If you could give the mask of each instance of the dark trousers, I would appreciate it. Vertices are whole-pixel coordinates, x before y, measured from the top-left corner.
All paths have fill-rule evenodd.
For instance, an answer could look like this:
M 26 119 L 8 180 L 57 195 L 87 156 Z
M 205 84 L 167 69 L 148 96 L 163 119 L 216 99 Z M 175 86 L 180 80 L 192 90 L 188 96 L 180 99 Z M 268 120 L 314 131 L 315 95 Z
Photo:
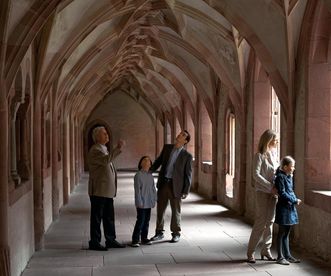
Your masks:
M 149 227 L 149 223 L 151 214 L 151 208 L 144 209 L 140 208 L 137 208 L 137 218 L 134 229 L 132 237 L 132 241 L 135 242 L 139 242 L 141 236 L 141 241 L 147 240 Z
M 175 198 L 173 194 L 172 183 L 171 181 L 166 183 L 161 187 L 158 190 L 157 212 L 156 233 L 157 234 L 164 232 L 164 218 L 165 212 L 170 200 L 171 212 L 172 212 L 171 216 L 171 220 L 170 229 L 173 235 L 180 235 L 181 227 L 180 228 L 181 218 L 181 198 Z
M 291 255 L 289 245 L 289 238 L 291 227 L 291 225 L 279 225 L 279 230 L 277 238 L 277 244 L 278 258 L 276 259 L 282 259 L 291 257 Z
M 113 202 L 113 198 L 108 198 L 96 196 L 90 196 L 91 209 L 90 218 L 90 240 L 89 242 L 90 246 L 100 244 L 101 240 L 101 231 L 100 226 L 102 221 L 103 225 L 104 233 L 106 244 L 115 240 L 116 236 L 115 232 L 114 209 Z

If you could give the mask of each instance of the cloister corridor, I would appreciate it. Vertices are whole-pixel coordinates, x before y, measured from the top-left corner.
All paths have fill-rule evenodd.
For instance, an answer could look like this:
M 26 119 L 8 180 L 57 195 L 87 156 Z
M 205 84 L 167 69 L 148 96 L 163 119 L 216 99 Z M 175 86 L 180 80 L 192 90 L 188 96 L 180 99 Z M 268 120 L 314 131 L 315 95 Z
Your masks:
M 156 242 L 152 245 L 143 245 L 138 248 L 127 247 L 123 249 L 110 249 L 106 252 L 91 251 L 87 250 L 89 235 L 89 200 L 87 194 L 87 183 L 88 175 L 84 175 L 71 196 L 68 205 L 62 208 L 59 219 L 52 224 L 45 236 L 44 249 L 35 253 L 29 262 L 22 276 L 58 276 L 62 275 L 79 276 L 118 276 L 199 275 L 204 276 L 229 275 L 233 276 L 252 275 L 256 276 L 297 275 L 303 276 L 310 275 L 330 275 L 331 267 L 315 258 L 310 254 L 295 250 L 295 256 L 302 258 L 302 264 L 291 264 L 290 267 L 279 266 L 275 262 L 259 261 L 255 264 L 246 264 L 246 248 L 251 228 L 242 218 L 212 200 L 208 200 L 192 192 L 183 204 L 182 237 L 180 242 L 176 244 L 169 243 L 170 236 L 169 225 L 169 209 L 166 218 L 166 236 L 164 240 Z M 133 173 L 121 172 L 119 176 L 118 195 L 115 199 L 116 227 L 118 240 L 124 243 L 130 244 L 136 213 L 134 206 L 133 179 Z M 153 208 L 149 234 L 154 235 L 155 219 L 155 210 Z

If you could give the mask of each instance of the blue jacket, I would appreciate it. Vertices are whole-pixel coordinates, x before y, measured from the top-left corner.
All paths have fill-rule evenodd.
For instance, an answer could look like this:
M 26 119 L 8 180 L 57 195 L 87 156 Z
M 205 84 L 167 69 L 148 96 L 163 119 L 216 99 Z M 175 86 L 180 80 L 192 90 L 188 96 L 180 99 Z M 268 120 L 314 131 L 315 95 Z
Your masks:
M 286 173 L 279 169 L 276 171 L 275 185 L 278 191 L 278 201 L 276 207 L 276 212 L 275 223 L 282 225 L 289 225 L 298 224 L 298 216 L 297 211 L 295 206 L 298 201 L 296 196 L 293 190 L 293 179 L 291 175 L 286 175 Z

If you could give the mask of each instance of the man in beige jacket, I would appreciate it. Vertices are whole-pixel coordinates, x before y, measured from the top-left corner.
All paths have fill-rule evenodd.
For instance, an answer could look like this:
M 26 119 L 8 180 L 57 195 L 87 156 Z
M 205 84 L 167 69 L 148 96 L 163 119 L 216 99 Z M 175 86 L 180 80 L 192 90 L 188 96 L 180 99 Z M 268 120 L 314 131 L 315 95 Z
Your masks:
M 126 247 L 116 241 L 113 199 L 116 195 L 117 185 L 117 177 L 116 170 L 112 162 L 121 152 L 121 149 L 124 145 L 124 141 L 120 140 L 115 148 L 109 153 L 105 144 L 109 142 L 109 135 L 104 127 L 100 126 L 95 128 L 93 131 L 92 136 L 95 143 L 89 151 L 87 160 L 89 169 L 89 181 L 88 192 L 91 204 L 90 225 L 90 234 L 89 249 L 94 250 L 105 251 L 109 248 L 119 248 Z M 100 230 L 101 220 L 103 223 L 104 233 L 106 242 L 105 247 L 100 244 L 101 240 L 101 228 Z

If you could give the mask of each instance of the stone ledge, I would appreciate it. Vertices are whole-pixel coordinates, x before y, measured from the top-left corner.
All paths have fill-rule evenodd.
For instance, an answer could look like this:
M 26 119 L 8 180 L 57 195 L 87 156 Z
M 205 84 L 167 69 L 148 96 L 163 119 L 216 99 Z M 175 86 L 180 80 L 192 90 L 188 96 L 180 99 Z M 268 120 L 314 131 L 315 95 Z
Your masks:
M 9 192 L 9 205 L 11 206 L 17 202 L 20 198 L 26 194 L 31 191 L 32 187 L 31 181 L 30 180 L 22 183 L 21 185 L 14 189 Z
M 207 161 L 203 161 L 201 165 L 201 168 L 204 173 L 212 173 L 213 167 L 212 162 Z
M 305 203 L 307 204 L 323 210 L 327 212 L 331 213 L 331 191 L 321 190 L 311 190 L 306 192 Z

